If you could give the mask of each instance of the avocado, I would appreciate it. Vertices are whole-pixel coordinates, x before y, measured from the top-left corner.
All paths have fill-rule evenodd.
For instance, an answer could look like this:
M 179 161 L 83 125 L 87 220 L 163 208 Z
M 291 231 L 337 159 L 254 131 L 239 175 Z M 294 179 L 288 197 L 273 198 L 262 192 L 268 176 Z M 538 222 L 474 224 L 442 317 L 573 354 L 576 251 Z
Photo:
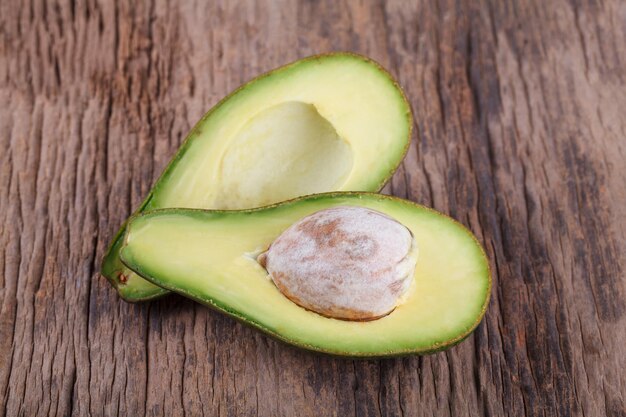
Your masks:
M 137 215 L 129 223 L 120 257 L 128 267 L 159 286 L 178 293 L 232 316 L 281 340 L 300 347 L 325 353 L 355 357 L 376 357 L 430 353 L 447 348 L 461 341 L 475 329 L 485 312 L 490 295 L 491 281 L 489 265 L 482 248 L 470 231 L 454 220 L 431 209 L 393 197 L 369 193 L 324 193 L 300 198 L 266 207 L 241 211 L 164 209 Z M 398 306 L 386 316 L 369 321 L 352 321 L 330 318 L 301 307 L 280 292 L 263 265 L 263 256 L 280 235 L 294 224 L 306 217 L 325 209 L 350 206 L 361 207 L 383 214 L 403 225 L 409 230 L 419 248 L 419 254 L 410 285 Z
M 302 59 L 254 79 L 233 92 L 205 114 L 190 133 L 137 212 L 172 207 L 216 209 L 245 209 L 263 206 L 305 195 L 331 191 L 378 191 L 392 175 L 408 149 L 412 125 L 410 108 L 401 90 L 391 76 L 376 63 L 364 57 L 348 53 L 333 53 Z M 123 266 L 118 257 L 125 224 L 113 241 L 103 262 L 102 271 L 123 298 L 129 301 L 147 300 L 161 296 L 168 292 L 145 280 Z

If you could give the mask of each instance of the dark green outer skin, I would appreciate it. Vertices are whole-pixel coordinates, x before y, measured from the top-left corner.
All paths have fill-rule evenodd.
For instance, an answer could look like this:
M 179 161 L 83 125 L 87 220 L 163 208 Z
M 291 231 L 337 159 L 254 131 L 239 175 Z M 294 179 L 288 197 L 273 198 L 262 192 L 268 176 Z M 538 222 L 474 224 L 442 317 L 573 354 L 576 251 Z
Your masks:
M 463 333 L 458 336 L 443 343 L 437 344 L 425 349 L 404 350 L 383 352 L 379 354 L 360 354 L 352 352 L 335 351 L 322 349 L 318 347 L 295 342 L 265 327 L 259 323 L 215 300 L 202 298 L 183 288 L 172 286 L 147 273 L 124 257 L 122 252 L 120 257 L 123 263 L 129 268 L 156 285 L 186 297 L 227 315 L 245 324 L 262 331 L 275 339 L 293 346 L 324 354 L 349 358 L 371 359 L 433 354 L 450 348 L 465 340 L 478 326 L 485 314 L 490 300 L 492 285 L 492 276 L 491 267 L 483 247 L 471 231 L 467 229 L 464 225 L 453 218 L 428 207 L 406 200 L 391 196 L 367 192 L 330 192 L 301 197 L 264 207 L 237 211 L 244 213 L 250 213 L 268 210 L 285 205 L 293 204 L 304 200 L 309 201 L 320 199 L 348 197 L 361 198 L 373 197 L 398 202 L 433 212 L 450 220 L 466 232 L 479 247 L 487 268 L 487 274 L 488 284 L 485 299 L 475 322 Z M 130 218 L 128 222 L 131 226 L 127 229 L 124 242 L 135 217 L 148 216 L 152 213 L 175 213 L 208 212 L 219 214 L 228 214 L 229 210 L 211 210 L 171 208 L 167 209 L 159 209 L 143 214 L 138 214 Z
M 391 178 L 403 160 L 409 148 L 413 129 L 413 120 L 410 104 L 403 90 L 390 73 L 378 63 L 365 56 L 350 52 L 332 52 L 328 53 L 315 55 L 298 60 L 265 73 L 240 86 L 221 100 L 205 114 L 189 133 L 172 159 L 168 164 L 143 202 L 133 215 L 139 214 L 150 209 L 150 203 L 156 194 L 163 179 L 167 177 L 188 149 L 189 142 L 195 137 L 207 118 L 211 116 L 214 111 L 236 94 L 250 85 L 263 78 L 273 75 L 290 67 L 304 62 L 323 59 L 327 57 L 346 56 L 356 58 L 375 66 L 393 85 L 398 91 L 407 109 L 406 115 L 409 128 L 401 156 L 385 177 L 380 180 L 378 187 L 368 191 L 380 191 Z M 125 284 L 120 281 L 119 275 L 124 266 L 119 256 L 119 252 L 122 246 L 122 239 L 129 221 L 129 218 L 121 227 L 115 236 L 104 257 L 101 268 L 101 273 L 117 291 L 119 296 L 127 302 L 141 302 L 160 298 L 168 294 L 168 289 L 145 296 L 132 296 L 124 290 Z

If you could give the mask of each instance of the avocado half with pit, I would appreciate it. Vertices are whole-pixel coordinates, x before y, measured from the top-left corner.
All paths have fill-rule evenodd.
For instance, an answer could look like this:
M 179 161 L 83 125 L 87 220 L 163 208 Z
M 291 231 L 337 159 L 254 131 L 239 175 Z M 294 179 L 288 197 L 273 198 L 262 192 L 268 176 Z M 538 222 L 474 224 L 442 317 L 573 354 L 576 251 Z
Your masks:
M 129 223 L 120 256 L 126 265 L 159 286 L 178 293 L 221 311 L 288 343 L 308 349 L 332 354 L 359 357 L 376 357 L 430 353 L 447 348 L 461 341 L 473 331 L 483 316 L 489 300 L 491 281 L 489 266 L 482 248 L 470 231 L 454 220 L 431 209 L 398 198 L 369 193 L 327 193 L 305 197 L 263 208 L 238 211 L 172 209 L 157 210 L 135 216 Z M 367 321 L 338 320 L 305 308 L 283 293 L 269 276 L 264 255 L 289 228 L 316 213 L 339 207 L 358 207 L 383 215 L 407 228 L 419 252 L 414 269 L 404 268 L 412 273 L 409 287 L 393 310 L 384 316 Z M 316 229 L 322 238 L 329 233 L 325 222 Z M 367 249 L 368 245 L 357 245 L 356 249 Z M 399 239 L 406 239 L 400 231 Z
M 303 59 L 258 77 L 239 88 L 214 107 L 198 122 L 140 207 L 138 212 L 171 207 L 215 209 L 245 209 L 263 206 L 305 195 L 333 191 L 378 191 L 392 175 L 408 149 L 412 125 L 410 108 L 401 90 L 391 76 L 376 63 L 364 57 L 347 53 L 333 53 Z M 125 268 L 118 257 L 125 224 L 115 238 L 103 262 L 102 272 L 126 301 L 140 301 L 158 297 L 168 292 Z

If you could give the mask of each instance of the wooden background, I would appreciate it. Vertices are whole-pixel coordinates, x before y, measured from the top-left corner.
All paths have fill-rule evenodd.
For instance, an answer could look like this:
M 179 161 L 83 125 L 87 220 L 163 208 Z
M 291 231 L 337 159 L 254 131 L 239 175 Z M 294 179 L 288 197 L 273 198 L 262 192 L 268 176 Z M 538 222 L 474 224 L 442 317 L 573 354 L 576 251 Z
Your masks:
M 321 416 L 502 416 L 536 415 L 625 416 L 626 409 L 626 1 L 387 1 L 174 1 L 34 0 L 21 3 L 5 0 L 0 2 L 0 416 L 198 415 Z M 374 361 L 357 361 L 320 356 L 288 347 L 178 296 L 135 306 L 121 301 L 97 271 L 105 248 L 121 223 L 140 202 L 189 129 L 222 96 L 258 73 L 307 55 L 332 50 L 351 50 L 371 56 L 390 70 L 405 88 L 414 110 L 416 128 L 409 154 L 387 190 L 452 215 L 471 228 L 485 245 L 495 275 L 492 301 L 485 319 L 472 337 L 452 350 L 430 356 Z

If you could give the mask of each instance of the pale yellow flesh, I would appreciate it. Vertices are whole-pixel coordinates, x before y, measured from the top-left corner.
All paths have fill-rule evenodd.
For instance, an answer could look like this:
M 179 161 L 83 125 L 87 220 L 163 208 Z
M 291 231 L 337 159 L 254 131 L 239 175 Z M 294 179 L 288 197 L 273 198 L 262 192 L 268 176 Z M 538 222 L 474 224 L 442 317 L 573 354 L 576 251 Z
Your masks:
M 300 102 L 285 102 L 260 112 L 245 124 L 231 141 L 222 159 L 216 183 L 213 207 L 223 209 L 233 209 L 268 205 L 275 202 L 288 200 L 300 195 L 308 195 L 341 188 L 353 167 L 352 151 L 348 143 L 341 138 L 330 123 L 319 114 L 313 105 Z
M 248 214 L 199 212 L 192 215 L 169 213 L 147 215 L 132 222 L 122 256 L 128 265 L 168 288 L 220 306 L 284 339 L 300 345 L 331 352 L 357 355 L 399 353 L 410 351 L 434 349 L 464 335 L 475 326 L 483 311 L 488 296 L 489 282 L 488 268 L 483 252 L 469 232 L 456 222 L 430 210 L 397 200 L 372 197 L 361 199 L 352 197 L 306 200 L 268 210 Z M 316 211 L 339 205 L 358 205 L 386 213 L 409 228 L 415 237 L 420 253 L 415 274 L 415 281 L 403 303 L 387 316 L 371 322 L 351 322 L 327 318 L 299 307 L 281 294 L 255 259 L 284 230 L 299 219 Z

